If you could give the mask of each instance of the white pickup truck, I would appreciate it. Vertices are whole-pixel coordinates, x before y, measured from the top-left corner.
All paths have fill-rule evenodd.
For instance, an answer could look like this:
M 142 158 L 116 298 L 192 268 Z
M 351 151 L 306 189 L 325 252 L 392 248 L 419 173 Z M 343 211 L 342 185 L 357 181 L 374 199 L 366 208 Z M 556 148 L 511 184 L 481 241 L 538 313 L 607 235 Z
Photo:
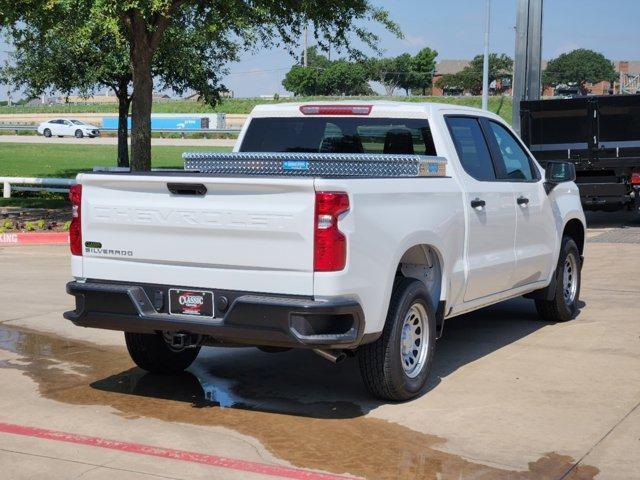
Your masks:
M 233 153 L 185 155 L 185 169 L 144 173 L 81 173 L 70 195 L 75 213 L 70 230 L 73 280 L 67 287 L 77 306 L 64 316 L 76 325 L 124 331 L 127 346 L 134 363 L 151 372 L 175 372 L 189 367 L 203 345 L 256 346 L 271 353 L 291 348 L 307 348 L 334 362 L 357 354 L 364 382 L 374 396 L 390 400 L 406 400 L 420 393 L 429 374 L 436 340 L 442 335 L 445 319 L 522 295 L 533 299 L 540 315 L 548 321 L 567 321 L 577 314 L 586 226 L 572 163 L 555 162 L 544 171 L 501 118 L 485 111 L 448 105 L 381 102 L 286 104 L 256 107 L 244 126 Z

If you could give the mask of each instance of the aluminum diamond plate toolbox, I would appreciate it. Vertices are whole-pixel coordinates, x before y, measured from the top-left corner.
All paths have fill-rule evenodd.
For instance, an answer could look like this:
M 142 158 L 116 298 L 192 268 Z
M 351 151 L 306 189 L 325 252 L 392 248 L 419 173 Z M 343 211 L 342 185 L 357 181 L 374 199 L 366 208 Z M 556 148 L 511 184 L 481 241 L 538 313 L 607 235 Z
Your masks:
M 446 176 L 446 162 L 444 158 L 419 155 L 371 154 L 313 153 L 252 153 L 248 152 L 232 153 L 218 153 L 196 152 L 183 154 L 184 166 L 185 171 L 224 175 L 257 175 L 343 177 L 439 177 Z

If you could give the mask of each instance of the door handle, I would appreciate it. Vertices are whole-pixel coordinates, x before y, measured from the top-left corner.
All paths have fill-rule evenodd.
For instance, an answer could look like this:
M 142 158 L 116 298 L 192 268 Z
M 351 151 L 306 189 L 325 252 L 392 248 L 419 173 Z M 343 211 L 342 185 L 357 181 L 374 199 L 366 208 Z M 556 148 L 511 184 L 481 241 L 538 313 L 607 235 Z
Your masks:
M 170 192 L 175 195 L 188 196 L 203 196 L 207 193 L 207 189 L 205 185 L 201 184 L 181 183 L 168 183 L 167 187 Z
M 485 201 L 480 199 L 481 198 L 475 198 L 475 199 L 471 201 L 471 207 L 475 209 L 480 209 L 485 207 L 486 203 Z
M 523 196 L 521 196 L 517 198 L 517 204 L 521 206 L 526 205 L 528 205 L 529 201 L 529 199 Z

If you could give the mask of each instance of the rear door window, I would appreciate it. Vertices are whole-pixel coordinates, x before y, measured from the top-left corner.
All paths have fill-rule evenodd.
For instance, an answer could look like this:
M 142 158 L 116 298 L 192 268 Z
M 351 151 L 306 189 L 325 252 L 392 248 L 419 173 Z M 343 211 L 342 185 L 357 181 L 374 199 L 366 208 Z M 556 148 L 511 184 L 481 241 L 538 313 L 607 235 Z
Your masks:
M 495 141 L 496 153 L 496 161 L 499 170 L 502 170 L 499 175 L 501 179 L 513 181 L 532 181 L 538 179 L 534 171 L 529 156 L 512 134 L 503 126 L 493 121 L 488 121 L 489 129 Z
M 251 120 L 239 151 L 246 152 L 294 152 L 329 153 L 405 154 L 437 155 L 428 121 L 423 119 L 334 117 L 299 117 L 294 118 L 255 118 Z
M 496 180 L 496 175 L 490 152 L 479 121 L 477 118 L 469 117 L 455 117 L 449 116 L 446 120 L 461 163 L 465 171 L 474 178 L 481 181 L 489 181 Z

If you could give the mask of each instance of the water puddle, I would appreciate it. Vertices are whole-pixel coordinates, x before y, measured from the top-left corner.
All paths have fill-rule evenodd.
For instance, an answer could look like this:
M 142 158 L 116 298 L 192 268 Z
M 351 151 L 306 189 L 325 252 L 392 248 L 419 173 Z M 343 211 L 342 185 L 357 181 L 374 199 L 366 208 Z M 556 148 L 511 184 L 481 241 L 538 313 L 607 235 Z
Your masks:
M 171 422 L 225 427 L 257 439 L 275 455 L 299 467 L 351 474 L 372 479 L 553 479 L 564 478 L 578 480 L 593 479 L 598 472 L 595 467 L 580 465 L 564 477 L 574 464 L 571 457 L 550 453 L 531 463 L 527 471 L 510 471 L 475 463 L 437 449 L 446 439 L 420 433 L 400 425 L 364 416 L 374 406 L 364 391 L 352 361 L 335 366 L 306 352 L 291 352 L 274 355 L 261 353 L 254 349 L 205 349 L 190 371 L 180 375 L 166 376 L 147 374 L 133 366 L 124 348 L 104 347 L 34 332 L 3 327 L 0 331 L 0 349 L 16 353 L 20 359 L 0 361 L 0 368 L 18 369 L 36 382 L 43 397 L 70 404 L 110 406 L 126 418 L 149 417 Z

